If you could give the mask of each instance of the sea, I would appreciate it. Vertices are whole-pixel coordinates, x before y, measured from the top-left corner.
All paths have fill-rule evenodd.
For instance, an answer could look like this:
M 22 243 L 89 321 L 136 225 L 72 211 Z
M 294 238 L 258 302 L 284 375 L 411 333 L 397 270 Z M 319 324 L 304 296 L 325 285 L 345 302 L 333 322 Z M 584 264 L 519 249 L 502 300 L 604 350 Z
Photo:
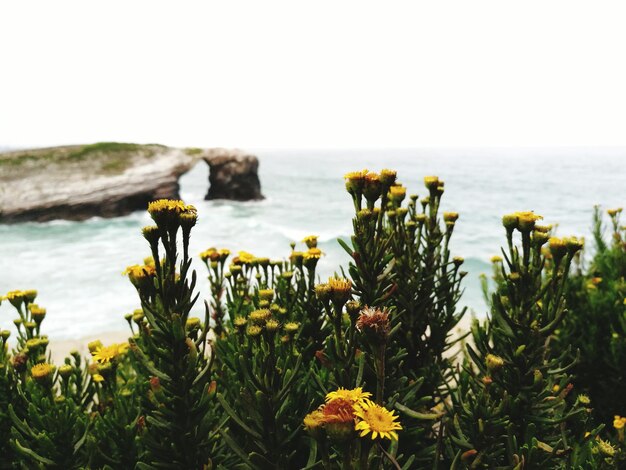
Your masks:
M 557 224 L 557 234 L 583 236 L 590 241 L 593 207 L 598 204 L 604 209 L 623 206 L 626 202 L 626 149 L 587 148 L 521 149 L 490 148 L 483 149 L 307 150 L 253 150 L 260 160 L 259 175 L 265 200 L 254 202 L 204 201 L 208 186 L 208 167 L 203 161 L 181 178 L 181 197 L 198 208 L 199 220 L 192 232 L 191 245 L 201 298 L 209 298 L 205 267 L 197 255 L 208 247 L 227 248 L 234 252 L 241 250 L 275 259 L 288 257 L 291 242 L 299 243 L 306 235 L 318 235 L 323 256 L 319 263 L 320 280 L 324 280 L 347 264 L 349 258 L 337 242 L 338 238 L 348 239 L 351 233 L 352 202 L 344 187 L 343 175 L 352 170 L 392 168 L 397 170 L 399 181 L 407 186 L 409 194 L 427 195 L 422 177 L 435 174 L 445 181 L 442 209 L 460 213 L 451 244 L 453 255 L 465 257 L 464 269 L 470 272 L 463 282 L 464 292 L 460 304 L 480 318 L 488 312 L 480 287 L 479 274 L 491 272 L 490 258 L 505 244 L 505 232 L 501 224 L 502 215 L 517 210 L 532 210 L 543 216 L 545 223 Z M 140 263 L 150 252 L 140 228 L 152 222 L 144 210 L 112 219 L 94 218 L 80 222 L 62 221 L 0 225 L 0 294 L 15 289 L 34 289 L 38 291 L 37 303 L 48 309 L 42 332 L 55 339 L 74 339 L 128 329 L 123 315 L 139 307 L 138 294 L 122 272 L 127 265 Z M 15 330 L 12 321 L 16 313 L 7 301 L 0 308 L 0 328 Z M 195 314 L 202 316 L 202 308 L 199 302 Z

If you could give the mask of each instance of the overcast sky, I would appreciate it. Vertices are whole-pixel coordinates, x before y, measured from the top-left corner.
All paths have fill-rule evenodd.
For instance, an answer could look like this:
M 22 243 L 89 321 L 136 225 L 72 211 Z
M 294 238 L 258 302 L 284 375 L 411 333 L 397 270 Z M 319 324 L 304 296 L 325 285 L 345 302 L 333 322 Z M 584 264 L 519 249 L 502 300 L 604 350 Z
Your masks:
M 253 148 L 304 148 L 468 146 L 626 146 L 626 7 L 622 1 L 434 1 L 430 2 L 274 1 L 167 2 L 145 1 L 24 1 L 0 3 L 0 146 L 38 146 L 101 141 L 157 142 L 177 146 L 233 146 Z

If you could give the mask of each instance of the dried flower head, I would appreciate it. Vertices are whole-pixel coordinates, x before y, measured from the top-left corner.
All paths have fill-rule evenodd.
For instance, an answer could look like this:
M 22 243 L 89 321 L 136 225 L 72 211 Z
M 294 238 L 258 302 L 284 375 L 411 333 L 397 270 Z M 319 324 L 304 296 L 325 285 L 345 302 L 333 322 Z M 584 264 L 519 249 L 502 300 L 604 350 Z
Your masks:
M 390 329 L 389 312 L 386 310 L 381 310 L 376 308 L 366 307 L 362 309 L 357 321 L 356 326 L 358 330 L 378 339 L 386 339 Z

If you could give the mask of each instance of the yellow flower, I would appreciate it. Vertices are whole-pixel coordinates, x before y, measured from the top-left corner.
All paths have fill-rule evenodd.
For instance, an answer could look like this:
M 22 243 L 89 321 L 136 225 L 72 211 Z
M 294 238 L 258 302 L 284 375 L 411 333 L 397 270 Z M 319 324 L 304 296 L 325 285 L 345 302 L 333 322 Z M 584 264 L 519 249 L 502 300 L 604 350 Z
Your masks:
M 114 344 L 105 347 L 101 346 L 96 348 L 92 353 L 93 359 L 100 364 L 107 363 L 116 359 L 120 355 L 124 353 L 127 350 L 128 346 L 127 344 Z
M 502 257 L 498 256 L 499 255 L 495 255 L 491 257 L 491 262 L 494 263 L 499 263 L 503 261 Z
M 152 276 L 156 274 L 156 270 L 155 266 L 143 265 L 131 265 L 126 268 L 121 275 L 127 275 L 131 280 L 138 280 L 143 279 L 149 276 Z
M 602 439 L 598 439 L 597 441 L 597 445 L 600 452 L 606 456 L 610 457 L 614 456 L 616 450 L 611 443 Z
M 265 300 L 271 301 L 273 299 L 274 295 L 274 290 L 272 289 L 261 289 L 258 291 L 259 297 L 260 299 Z
M 105 380 L 103 376 L 100 374 L 94 374 L 92 377 L 93 381 L 97 383 L 103 382 Z
M 405 198 L 406 194 L 406 189 L 404 186 L 400 185 L 395 185 L 390 187 L 389 191 L 390 195 L 390 199 L 397 202 L 400 202 Z
M 306 244 L 308 248 L 313 248 L 317 247 L 317 241 L 319 237 L 316 235 L 310 235 L 305 237 L 302 241 Z
M 349 299 L 351 293 L 352 287 L 351 281 L 343 278 L 339 278 L 331 277 L 328 281 L 327 285 L 330 290 L 330 293 L 334 301 L 342 305 Z
M 200 253 L 200 255 L 199 255 L 202 260 L 206 262 L 207 260 L 216 261 L 219 259 L 219 253 L 216 248 L 212 247 Z
M 551 237 L 549 240 L 549 247 L 550 251 L 554 258 L 558 260 L 564 256 L 567 250 L 566 240 L 561 238 L 555 237 Z
M 41 363 L 37 364 L 31 368 L 31 374 L 33 378 L 37 380 L 49 378 L 54 370 L 54 366 L 47 363 Z
M 305 430 L 310 431 L 308 432 L 314 431 L 320 428 L 324 425 L 324 416 L 323 412 L 319 410 L 315 410 L 304 417 L 303 423 Z
M 247 334 L 252 337 L 256 337 L 260 335 L 262 333 L 262 329 L 261 327 L 256 325 L 251 325 L 253 326 L 249 326 L 247 330 Z
M 390 186 L 394 184 L 396 180 L 397 174 L 398 173 L 394 170 L 388 169 L 382 169 L 380 173 L 380 179 L 384 186 Z
M 351 390 L 339 387 L 340 388 L 327 394 L 325 399 L 327 403 L 328 402 L 335 399 L 340 399 L 347 400 L 354 404 L 355 404 L 365 399 L 371 398 L 372 394 L 368 392 L 364 392 L 361 386 Z
M 492 371 L 497 370 L 504 366 L 504 360 L 500 357 L 496 355 L 492 354 L 487 354 L 485 358 L 486 365 L 488 369 Z
M 608 209 L 607 212 L 610 215 L 608 216 L 614 217 L 621 212 L 622 212 L 622 208 L 617 208 L 615 209 Z
M 364 399 L 359 403 L 354 406 L 355 416 L 358 422 L 356 423 L 355 430 L 360 432 L 360 437 L 365 437 L 369 432 L 374 440 L 378 438 L 387 438 L 391 440 L 397 440 L 398 436 L 396 431 L 402 429 L 400 423 L 396 421 L 399 418 L 385 408 L 378 405 L 368 399 Z
M 518 230 L 528 232 L 534 228 L 536 220 L 543 219 L 543 216 L 538 215 L 531 211 L 525 211 L 523 212 L 516 212 L 515 214 L 518 218 Z
M 271 318 L 271 311 L 268 309 L 259 309 L 250 313 L 249 317 L 252 321 L 253 323 L 263 325 L 267 320 Z
M 620 417 L 619 415 L 615 415 L 614 418 L 613 425 L 616 430 L 620 430 L 624 428 L 626 425 L 626 417 Z
M 284 325 L 284 327 L 285 331 L 290 334 L 293 334 L 297 332 L 300 326 L 300 324 L 296 322 L 289 322 Z
M 444 212 L 443 215 L 444 221 L 447 222 L 456 222 L 457 218 L 458 220 L 459 214 L 456 212 Z
M 429 189 L 436 189 L 439 185 L 439 180 L 438 176 L 425 176 L 424 179 L 425 186 Z
M 246 264 L 251 264 L 255 258 L 256 257 L 252 254 L 244 251 L 239 251 L 238 256 L 240 262 Z
M 346 189 L 350 192 L 355 192 L 360 194 L 363 189 L 365 176 L 369 170 L 365 169 L 361 171 L 350 172 L 344 175 L 346 182 Z
M 320 258 L 322 254 L 321 250 L 315 247 L 314 248 L 310 248 L 304 253 L 304 257 L 306 260 L 313 259 L 318 259 Z

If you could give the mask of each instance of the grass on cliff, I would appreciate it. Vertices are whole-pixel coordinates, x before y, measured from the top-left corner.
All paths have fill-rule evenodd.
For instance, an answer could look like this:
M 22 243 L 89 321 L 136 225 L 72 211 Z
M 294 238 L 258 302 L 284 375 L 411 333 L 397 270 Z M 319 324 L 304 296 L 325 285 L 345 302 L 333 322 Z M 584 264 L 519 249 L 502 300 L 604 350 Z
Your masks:
M 129 158 L 139 156 L 146 158 L 154 156 L 159 148 L 166 148 L 158 144 L 143 145 L 130 143 L 106 142 L 100 142 L 88 145 L 72 146 L 16 151 L 0 155 L 0 167 L 13 167 L 17 169 L 26 165 L 41 164 L 78 164 L 83 162 L 98 163 L 93 169 L 109 174 L 116 174 L 124 171 L 132 165 L 133 159 Z

